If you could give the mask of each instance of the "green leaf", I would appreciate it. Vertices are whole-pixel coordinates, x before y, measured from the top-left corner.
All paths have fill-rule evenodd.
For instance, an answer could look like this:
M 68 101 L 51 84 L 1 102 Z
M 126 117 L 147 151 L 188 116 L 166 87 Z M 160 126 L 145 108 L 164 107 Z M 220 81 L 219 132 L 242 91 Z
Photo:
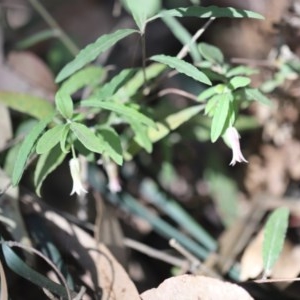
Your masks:
M 135 72 L 135 69 L 124 69 L 101 88 L 97 95 L 96 95 L 99 100 L 106 100 L 114 95 L 128 80 L 132 77 Z
M 13 171 L 15 167 L 16 159 L 18 155 L 20 147 L 23 146 L 21 142 L 12 146 L 9 150 L 5 157 L 4 168 L 4 170 L 8 176 L 12 177 Z M 22 139 L 29 134 L 32 129 L 39 122 L 35 119 L 28 119 L 24 121 L 17 127 L 15 134 L 15 138 L 18 139 Z
M 209 99 L 205 107 L 205 109 L 204 114 L 210 116 L 208 117 L 212 117 L 213 116 L 218 103 L 220 99 L 220 95 L 215 95 Z
M 214 143 L 222 134 L 223 133 L 226 122 L 230 107 L 230 103 L 232 98 L 232 94 L 228 93 L 224 94 L 217 95 L 214 97 L 218 97 L 218 104 L 216 104 L 216 106 L 214 114 L 212 121 L 211 130 L 211 141 Z
M 39 156 L 39 158 L 35 169 L 34 176 L 34 183 L 36 192 L 39 197 L 41 197 L 41 188 L 44 181 L 50 173 L 51 173 L 62 163 L 66 156 L 66 153 L 62 152 L 59 146 L 57 145 L 49 151 Z
M 49 151 L 60 142 L 62 133 L 65 127 L 65 125 L 58 125 L 54 127 L 45 132 L 39 139 L 37 143 L 36 150 L 37 154 L 41 154 L 45 153 Z
M 171 130 L 174 130 L 189 120 L 205 108 L 204 104 L 191 107 L 187 108 L 175 113 L 168 116 L 161 122 L 157 122 L 155 128 L 148 128 L 148 136 L 151 142 L 154 143 L 160 140 L 169 134 Z M 133 142 L 129 147 L 125 155 L 125 160 L 131 160 L 135 154 L 139 152 L 140 148 L 137 144 Z
M 23 142 L 18 153 L 18 155 L 15 164 L 12 176 L 12 183 L 14 187 L 18 184 L 25 169 L 28 158 L 33 149 L 38 138 L 44 130 L 52 118 L 52 117 L 41 121 L 34 127 L 26 137 Z
M 250 78 L 242 76 L 235 76 L 237 77 L 233 77 L 229 82 L 230 86 L 234 89 L 233 90 L 243 87 L 248 86 L 251 82 Z
M 72 99 L 69 94 L 63 92 L 59 90 L 56 94 L 55 96 L 55 100 L 56 106 L 58 110 L 63 117 L 70 120 L 73 114 L 74 106 L 73 108 L 73 103 Z
M 64 82 L 60 89 L 62 93 L 71 95 L 82 88 L 86 86 L 91 86 L 95 85 L 101 81 L 105 75 L 105 71 L 102 67 L 94 66 L 88 66 L 74 74 Z
M 148 18 L 152 16 L 160 10 L 161 5 L 161 1 L 159 0 L 144 1 L 136 0 L 122 0 L 124 3 L 127 9 L 129 10 L 141 32 L 144 33 L 147 18 Z
M 183 44 L 181 45 L 188 45 L 190 54 L 194 62 L 198 62 L 201 60 L 201 56 L 197 47 L 196 43 L 192 41 L 192 37 L 191 35 L 185 27 L 175 18 L 169 15 L 165 15 L 162 19 L 164 22 L 168 27 L 176 38 Z
M 240 75 L 244 75 L 248 76 L 259 73 L 257 72 L 259 71 L 255 69 L 247 66 L 239 66 L 232 68 L 226 73 L 226 77 L 231 77 Z
M 103 142 L 104 152 L 105 153 L 115 161 L 118 165 L 122 165 L 123 163 L 123 157 L 122 153 L 123 151 L 121 146 L 120 139 L 117 133 L 113 128 L 109 127 L 103 127 L 96 131 L 103 138 Z
M 8 107 L 19 112 L 27 114 L 37 119 L 42 120 L 51 114 L 55 112 L 54 106 L 48 101 L 42 98 L 36 97 L 28 94 L 12 92 L 6 92 L 0 91 L 0 103 L 2 103 Z
M 288 225 L 289 212 L 288 208 L 282 207 L 283 208 L 278 208 L 274 211 L 272 213 L 269 217 L 265 226 L 264 230 L 263 253 L 264 274 L 263 276 L 264 278 L 270 275 L 271 271 L 281 252 L 283 247 L 286 233 Z
M 223 84 L 219 84 L 214 86 L 213 86 L 206 89 L 198 95 L 198 100 L 201 101 L 205 100 L 211 97 L 216 94 L 224 93 L 226 88 L 228 88 Z
M 68 147 L 66 145 L 67 140 L 69 132 L 70 132 L 70 124 L 68 123 L 69 124 L 65 124 L 60 137 L 60 146 L 63 153 L 68 153 L 69 151 Z
M 70 128 L 77 138 L 83 145 L 84 147 L 93 152 L 102 154 L 104 150 L 104 147 L 102 138 L 96 136 L 94 132 L 90 129 L 84 125 L 79 123 L 73 122 L 72 122 L 70 126 Z
M 89 63 L 96 59 L 99 55 L 107 50 L 114 45 L 120 40 L 133 33 L 137 31 L 130 29 L 122 29 L 113 33 L 104 35 L 99 38 L 93 43 L 87 46 L 82 50 L 79 53 L 75 58 L 75 59 L 68 63 L 60 72 L 56 78 L 56 82 L 60 82 L 62 81 Z
M 198 47 L 201 54 L 205 59 L 214 63 L 218 63 L 221 64 L 224 62 L 224 58 L 223 54 L 220 49 L 212 45 L 203 42 L 198 44 Z
M 196 67 L 189 63 L 176 57 L 169 56 L 163 55 L 156 55 L 149 58 L 152 60 L 165 64 L 174 69 L 175 69 L 180 73 L 182 73 L 196 80 L 204 83 L 211 86 L 211 82 L 207 76 L 202 72 L 196 68 Z
M 246 95 L 249 99 L 249 100 L 253 100 L 257 101 L 261 103 L 269 106 L 272 105 L 272 102 L 264 95 L 257 89 L 245 89 Z
M 134 133 L 135 134 L 134 139 L 137 143 L 149 153 L 153 152 L 152 151 L 152 143 L 148 136 L 148 131 L 147 127 L 144 126 L 138 122 L 128 119 L 128 122 L 132 128 L 132 129 Z
M 167 10 L 160 13 L 149 19 L 148 18 L 148 22 L 152 21 L 165 15 L 169 15 L 175 17 L 192 17 L 205 18 L 218 17 L 241 18 L 245 18 L 264 19 L 263 16 L 255 12 L 250 11 L 241 9 L 237 9 L 230 7 L 220 8 L 222 7 L 212 6 L 205 7 L 197 6 L 192 6 L 190 7 L 184 7 Z
M 21 277 L 26 279 L 41 288 L 45 288 L 52 293 L 57 295 L 63 299 L 68 299 L 68 295 L 65 288 L 61 285 L 49 279 L 43 275 L 37 272 L 31 268 L 19 258 L 11 248 L 7 244 L 2 244 L 2 250 L 4 258 L 6 264 L 10 269 Z M 70 290 L 72 298 L 76 297 L 76 293 Z
M 126 84 L 119 88 L 119 89 L 114 98 L 117 101 L 125 102 L 129 100 L 130 98 L 136 94 L 139 89 L 143 87 L 144 83 L 144 78 L 143 71 L 142 69 L 136 73 Z M 154 79 L 158 77 L 166 68 L 165 64 L 153 63 L 152 64 L 147 67 L 146 66 L 145 72 L 148 83 L 151 79 Z
M 154 127 L 155 126 L 155 122 L 143 114 L 132 108 L 126 106 L 120 103 L 111 102 L 105 101 L 99 101 L 95 99 L 91 98 L 90 99 L 81 101 L 81 106 L 86 107 L 93 107 L 100 108 L 112 111 L 131 119 L 138 122 L 145 124 L 145 125 Z

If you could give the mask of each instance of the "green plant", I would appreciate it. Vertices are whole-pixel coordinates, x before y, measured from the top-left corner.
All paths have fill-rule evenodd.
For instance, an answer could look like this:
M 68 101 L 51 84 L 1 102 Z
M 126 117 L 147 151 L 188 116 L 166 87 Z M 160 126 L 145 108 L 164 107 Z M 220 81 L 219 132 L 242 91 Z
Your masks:
M 270 101 L 260 90 L 250 87 L 251 81 L 250 77 L 256 70 L 246 66 L 232 66 L 226 62 L 221 50 L 212 45 L 197 41 L 210 22 L 219 17 L 263 19 L 261 15 L 249 11 L 231 8 L 206 7 L 196 6 L 166 10 L 161 10 L 161 0 L 149 1 L 147 5 L 141 0 L 122 0 L 124 5 L 134 18 L 138 29 L 122 29 L 102 36 L 79 52 L 76 57 L 65 66 L 56 77 L 56 81 L 60 86 L 55 97 L 55 106 L 37 97 L 6 92 L 1 92 L 0 101 L 10 107 L 36 119 L 18 150 L 12 149 L 10 153 L 16 158 L 12 174 L 12 184 L 17 187 L 31 158 L 38 156 L 34 177 L 34 183 L 37 195 L 41 196 L 41 187 L 47 176 L 52 172 L 65 160 L 69 160 L 73 186 L 72 193 L 80 195 L 87 192 L 86 185 L 82 182 L 79 157 L 83 157 L 94 167 L 100 158 L 108 177 L 110 191 L 116 193 L 121 190 L 117 167 L 130 160 L 142 149 L 149 153 L 153 152 L 153 144 L 159 141 L 183 124 L 188 122 L 194 117 L 201 118 L 204 113 L 210 120 L 210 139 L 214 144 L 221 136 L 233 150 L 232 166 L 237 162 L 246 161 L 241 152 L 239 142 L 239 134 L 235 125 L 239 117 L 241 107 L 247 107 L 253 100 L 269 105 Z M 149 107 L 145 100 L 165 77 L 174 75 L 171 70 L 189 77 L 203 90 L 200 94 L 193 94 L 184 90 L 172 90 L 171 92 L 180 93 L 195 101 L 195 105 L 168 114 L 161 118 L 158 110 Z M 110 79 L 107 67 L 93 65 L 94 60 L 121 40 L 136 33 L 141 36 L 143 67 L 118 70 L 117 74 Z M 149 64 L 147 64 L 145 36 L 147 32 L 147 24 L 161 18 L 184 46 L 177 56 L 158 54 L 148 58 Z M 203 259 L 209 254 L 207 250 L 214 251 L 217 246 L 209 235 L 173 203 L 168 213 L 178 223 L 188 220 L 192 226 L 192 234 L 206 249 L 180 234 L 176 234 L 181 243 Z M 152 216 L 134 202 L 130 195 L 125 195 L 122 205 L 148 219 L 157 231 L 170 238 L 176 230 L 161 220 Z M 176 19 L 183 17 L 209 18 L 209 22 L 192 37 Z M 87 96 L 74 100 L 74 94 L 82 89 L 88 93 L 80 93 Z M 169 202 L 162 197 L 159 202 L 162 207 Z M 184 59 L 190 53 L 191 62 Z

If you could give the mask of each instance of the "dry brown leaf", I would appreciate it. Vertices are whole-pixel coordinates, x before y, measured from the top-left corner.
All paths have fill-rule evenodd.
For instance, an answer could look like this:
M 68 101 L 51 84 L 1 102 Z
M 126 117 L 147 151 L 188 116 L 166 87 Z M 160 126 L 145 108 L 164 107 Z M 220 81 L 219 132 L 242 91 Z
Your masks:
M 151 289 L 140 295 L 143 300 L 213 300 L 254 300 L 244 289 L 235 284 L 227 282 L 223 282 L 217 279 L 203 276 L 185 275 L 174 277 L 172 277 L 166 280 L 156 288 Z
M 45 214 L 46 218 L 51 222 L 48 224 L 53 235 L 55 242 L 62 251 L 66 251 L 67 253 L 71 253 L 85 271 L 86 269 L 89 273 L 83 279 L 88 286 L 97 291 L 101 286 L 102 292 L 102 298 L 105 299 L 115 300 L 124 299 L 136 300 L 140 299 L 136 288 L 123 268 L 111 254 L 104 244 L 99 244 L 97 245 L 94 239 L 84 231 L 75 225 L 70 223 L 65 219 L 53 212 L 47 211 Z
M 47 92 L 52 93 L 56 93 L 57 87 L 54 81 L 54 77 L 48 66 L 37 56 L 31 52 L 27 51 L 21 51 L 19 52 L 13 51 L 8 54 L 7 60 L 7 65 L 11 68 L 18 74 L 25 78 L 31 86 L 36 86 L 43 89 Z
M 1 104 L 0 105 L 0 117 L 1 115 L 0 122 L 1 133 L 0 136 L 0 150 L 1 150 L 5 147 L 7 143 L 12 137 L 12 126 L 9 113 L 8 108 Z
M 259 275 L 263 270 L 262 246 L 263 242 L 263 230 L 261 230 L 252 240 L 244 252 L 241 259 L 240 272 L 240 281 L 244 281 L 248 279 L 253 279 L 258 277 Z
M 244 280 L 257 278 L 263 270 L 263 260 L 262 256 L 263 240 L 263 228 L 255 237 L 245 250 L 241 259 L 241 269 L 240 278 L 243 282 Z M 293 245 L 287 238 L 284 244 L 283 249 L 277 261 L 274 266 L 271 274 L 271 278 L 293 278 L 297 277 L 300 272 L 300 246 Z M 276 285 L 284 288 L 292 282 L 288 282 L 277 283 Z
M 232 266 L 236 260 L 238 255 L 243 251 L 248 244 L 251 238 L 256 231 L 262 219 L 265 214 L 265 210 L 262 205 L 266 198 L 262 195 L 255 198 L 251 203 L 246 214 L 237 219 L 234 224 L 227 229 L 219 238 L 219 252 L 218 267 L 222 272 L 222 274 L 226 274 Z
M 0 61 L 0 91 L 6 91 L 15 92 L 26 93 L 46 99 L 50 101 L 54 101 L 54 96 L 56 89 L 53 77 L 47 67 L 40 59 L 36 57 L 32 54 L 17 56 L 13 55 L 14 59 L 10 59 L 10 63 Z M 1 57 L 1 48 L 0 50 L 0 59 Z M 0 32 L 0 39 L 1 37 L 1 30 Z
M 300 246 L 292 244 L 289 240 L 286 240 L 281 254 L 272 271 L 271 277 L 274 278 L 292 278 L 290 279 L 297 277 L 300 272 Z M 279 288 L 284 288 L 293 282 L 285 281 L 287 282 L 281 282 L 276 284 Z

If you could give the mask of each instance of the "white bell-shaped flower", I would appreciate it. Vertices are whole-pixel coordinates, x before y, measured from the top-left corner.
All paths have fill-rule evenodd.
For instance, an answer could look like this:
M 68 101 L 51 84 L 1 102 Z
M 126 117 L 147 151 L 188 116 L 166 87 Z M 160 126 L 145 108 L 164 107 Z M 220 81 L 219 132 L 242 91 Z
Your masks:
M 81 195 L 81 193 L 87 193 L 86 189 L 83 186 L 82 181 L 81 183 L 80 168 L 80 164 L 78 158 L 72 158 L 69 162 L 70 169 L 71 175 L 73 182 L 73 187 L 71 192 L 70 195 L 73 195 L 75 192 L 77 195 Z
M 248 163 L 248 162 L 244 157 L 241 151 L 239 139 L 240 139 L 240 136 L 236 128 L 234 127 L 229 127 L 226 131 L 226 137 L 231 147 L 233 156 L 231 161 L 229 165 L 233 166 L 237 163 L 235 162 L 244 162 Z

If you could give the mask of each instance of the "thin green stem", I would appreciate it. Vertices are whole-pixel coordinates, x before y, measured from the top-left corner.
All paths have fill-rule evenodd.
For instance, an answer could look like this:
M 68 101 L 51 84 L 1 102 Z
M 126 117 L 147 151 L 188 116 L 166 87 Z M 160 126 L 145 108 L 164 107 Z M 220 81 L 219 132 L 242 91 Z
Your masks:
M 146 70 L 146 44 L 145 33 L 141 33 L 141 38 L 142 56 L 142 69 L 143 73 L 144 87 L 144 92 L 143 90 L 144 95 L 148 95 L 150 90 L 149 89 L 147 85 Z
M 55 30 L 59 32 L 59 38 L 61 41 L 70 52 L 72 55 L 76 56 L 79 51 L 79 49 L 76 45 L 63 30 L 55 20 L 44 7 L 38 0 L 29 0 L 29 1 L 32 6 L 41 16 L 50 27 Z
M 76 159 L 76 154 L 75 149 L 73 143 L 71 146 L 71 150 L 73 158 Z

